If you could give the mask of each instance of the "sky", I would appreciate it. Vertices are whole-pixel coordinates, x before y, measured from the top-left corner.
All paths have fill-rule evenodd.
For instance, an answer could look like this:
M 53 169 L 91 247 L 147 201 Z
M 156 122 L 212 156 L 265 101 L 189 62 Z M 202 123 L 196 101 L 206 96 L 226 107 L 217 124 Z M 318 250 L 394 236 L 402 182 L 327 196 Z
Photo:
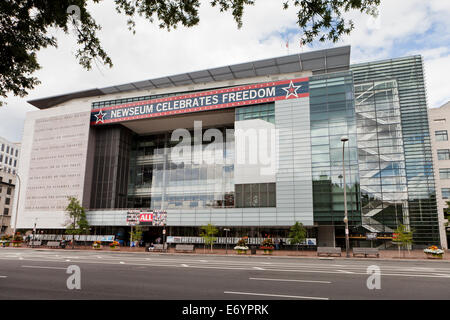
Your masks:
M 111 69 L 102 65 L 96 65 L 88 72 L 80 66 L 74 56 L 77 48 L 74 32 L 65 33 L 54 30 L 50 32 L 58 38 L 58 48 L 47 48 L 38 52 L 38 60 L 43 68 L 34 74 L 42 83 L 23 98 L 8 96 L 6 106 L 0 107 L 0 136 L 14 142 L 20 142 L 26 113 L 37 109 L 28 104 L 29 100 L 94 88 L 98 88 L 210 68 L 303 52 L 348 45 L 352 45 L 351 64 L 419 54 L 424 56 L 428 99 L 428 106 L 432 108 L 439 107 L 450 100 L 450 33 L 450 0 L 382 0 L 377 19 L 353 11 L 346 15 L 355 22 L 355 30 L 348 36 L 343 37 L 338 43 L 315 43 L 301 49 L 299 42 L 301 31 L 296 22 L 296 8 L 282 9 L 283 1 L 257 0 L 256 5 L 245 8 L 242 28 L 238 29 L 230 13 L 220 13 L 218 8 L 212 8 L 207 1 L 203 1 L 200 10 L 200 24 L 191 28 L 180 27 L 168 32 L 142 18 L 137 18 L 136 35 L 127 29 L 126 17 L 115 12 L 113 1 L 104 1 L 99 4 L 89 4 L 89 10 L 102 29 L 98 34 L 104 48 L 112 59 L 114 65 Z M 288 40 L 290 48 L 285 48 Z

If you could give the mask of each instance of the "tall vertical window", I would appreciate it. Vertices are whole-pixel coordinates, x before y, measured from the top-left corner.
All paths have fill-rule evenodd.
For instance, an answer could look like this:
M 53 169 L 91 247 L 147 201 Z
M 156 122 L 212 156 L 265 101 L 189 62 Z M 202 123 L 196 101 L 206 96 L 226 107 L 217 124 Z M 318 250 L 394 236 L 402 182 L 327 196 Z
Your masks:
M 344 188 L 347 193 L 347 206 L 350 225 L 361 225 L 361 215 L 359 203 L 359 187 L 358 158 L 355 111 L 353 88 L 353 79 L 351 74 L 345 73 L 315 76 L 310 79 L 310 114 L 311 136 L 313 198 L 314 222 L 326 224 L 342 224 L 345 210 L 344 195 Z M 342 179 L 342 136 L 347 136 L 350 142 L 345 147 L 346 185 Z
M 437 131 L 435 132 L 436 140 L 437 141 L 448 141 L 448 134 L 447 130 L 443 130 L 441 131 Z
M 450 150 L 448 149 L 441 149 L 437 151 L 438 159 L 439 160 L 450 160 Z

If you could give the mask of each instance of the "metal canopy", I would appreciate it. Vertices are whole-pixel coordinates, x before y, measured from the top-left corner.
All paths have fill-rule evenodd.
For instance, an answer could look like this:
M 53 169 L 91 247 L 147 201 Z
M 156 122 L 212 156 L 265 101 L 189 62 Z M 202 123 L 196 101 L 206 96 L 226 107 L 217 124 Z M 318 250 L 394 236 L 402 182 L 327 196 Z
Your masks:
M 28 101 L 32 105 L 40 109 L 45 109 L 76 98 L 81 98 L 126 92 L 137 90 L 143 90 L 174 87 L 192 84 L 208 83 L 217 81 L 243 79 L 247 78 L 305 71 L 312 71 L 313 74 L 321 74 L 334 72 L 348 70 L 350 65 L 350 56 L 351 46 L 341 47 L 279 57 L 215 68 L 141 81 L 134 82 L 97 89 L 92 89 Z

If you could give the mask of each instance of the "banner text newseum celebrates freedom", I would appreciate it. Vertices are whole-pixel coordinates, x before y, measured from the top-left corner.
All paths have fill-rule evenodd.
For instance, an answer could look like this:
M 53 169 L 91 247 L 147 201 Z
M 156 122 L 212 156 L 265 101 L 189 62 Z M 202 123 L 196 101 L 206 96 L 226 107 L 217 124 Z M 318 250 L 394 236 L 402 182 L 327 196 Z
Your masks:
M 117 122 L 148 118 L 219 109 L 291 99 L 296 99 L 309 96 L 309 85 L 308 78 L 300 78 L 302 79 L 287 80 L 250 85 L 214 90 L 198 93 L 137 102 L 114 106 L 96 109 L 91 112 L 91 124 L 96 125 Z

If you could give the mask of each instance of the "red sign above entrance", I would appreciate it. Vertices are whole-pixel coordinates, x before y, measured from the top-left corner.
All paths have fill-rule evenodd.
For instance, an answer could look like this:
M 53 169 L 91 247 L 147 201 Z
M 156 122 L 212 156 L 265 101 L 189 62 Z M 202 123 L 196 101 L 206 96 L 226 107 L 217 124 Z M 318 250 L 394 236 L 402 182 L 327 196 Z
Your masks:
M 140 213 L 139 218 L 139 222 L 142 223 L 151 223 L 153 220 L 153 213 Z

